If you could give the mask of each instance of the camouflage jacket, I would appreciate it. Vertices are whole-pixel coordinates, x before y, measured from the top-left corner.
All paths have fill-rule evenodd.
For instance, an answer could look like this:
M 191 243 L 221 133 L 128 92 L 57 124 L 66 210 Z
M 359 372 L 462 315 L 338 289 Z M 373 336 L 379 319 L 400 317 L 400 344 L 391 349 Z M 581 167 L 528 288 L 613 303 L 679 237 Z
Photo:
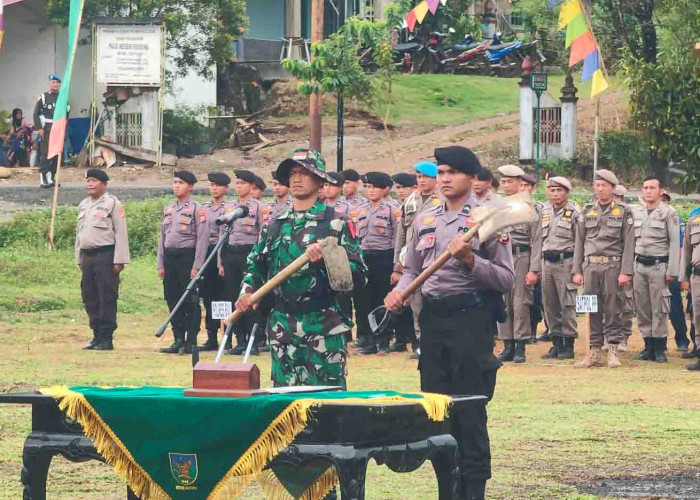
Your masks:
M 319 221 L 323 221 L 326 213 L 326 205 L 318 201 L 305 213 L 295 213 L 292 206 L 279 214 L 269 224 L 264 226 L 259 239 L 250 253 L 247 260 L 248 272 L 244 278 L 241 293 L 252 293 L 273 276 L 304 253 L 308 245 L 318 240 L 315 230 Z M 336 293 L 329 289 L 326 267 L 322 264 L 308 264 L 283 283 L 274 292 L 278 300 L 300 303 L 314 299 L 334 298 Z M 355 229 L 353 224 L 334 215 L 327 236 L 337 236 L 340 245 L 346 249 L 349 259 L 355 287 L 362 287 L 366 282 L 366 268 Z M 336 299 L 323 320 L 325 333 L 338 333 L 337 328 L 343 324 L 349 330 L 352 324 L 348 318 L 340 318 L 339 309 Z M 270 235 L 276 223 L 278 225 L 276 235 Z

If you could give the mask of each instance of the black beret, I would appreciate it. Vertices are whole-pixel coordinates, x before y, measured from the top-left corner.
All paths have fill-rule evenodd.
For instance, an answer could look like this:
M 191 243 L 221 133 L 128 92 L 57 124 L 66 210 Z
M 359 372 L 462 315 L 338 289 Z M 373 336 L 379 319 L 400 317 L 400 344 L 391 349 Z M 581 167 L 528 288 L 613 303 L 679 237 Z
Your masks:
M 207 177 L 209 181 L 217 185 L 222 186 L 226 186 L 230 185 L 231 181 L 230 176 L 225 173 L 218 171 L 214 171 L 208 173 Z
M 184 170 L 180 170 L 182 171 L 178 171 L 174 172 L 174 177 L 182 180 L 190 184 L 194 184 L 198 181 L 197 180 L 196 176 L 191 172 Z
M 356 182 L 360 180 L 360 176 L 358 172 L 356 170 L 352 169 L 348 169 L 343 171 L 344 180 Z
M 108 182 L 109 178 L 108 174 L 104 171 L 100 169 L 88 169 L 85 175 L 86 179 L 89 178 L 94 178 L 99 180 L 103 182 Z
M 415 186 L 417 182 L 415 174 L 406 173 L 402 172 L 392 176 L 393 181 L 400 186 L 405 187 L 410 187 Z
M 327 172 L 328 177 L 332 179 L 335 182 L 329 182 L 332 184 L 338 186 L 343 184 L 345 179 L 344 173 L 342 172 Z
M 367 184 L 371 184 L 379 188 L 386 188 L 391 186 L 393 182 L 391 178 L 387 173 L 374 171 L 375 172 L 368 172 L 362 176 L 362 181 Z
M 270 173 L 272 179 L 276 181 L 278 180 L 277 177 L 277 173 L 276 171 L 272 171 L 271 174 Z
M 253 173 L 247 170 L 242 169 L 238 169 L 233 171 L 236 178 L 249 183 L 255 184 L 255 180 L 257 176 Z
M 439 165 L 447 165 L 466 174 L 476 174 L 481 171 L 482 167 L 477 157 L 470 149 L 459 146 L 449 146 L 434 149 L 434 155 Z
M 254 184 L 256 187 L 262 191 L 266 191 L 265 190 L 267 186 L 263 179 L 259 176 L 255 175 Z

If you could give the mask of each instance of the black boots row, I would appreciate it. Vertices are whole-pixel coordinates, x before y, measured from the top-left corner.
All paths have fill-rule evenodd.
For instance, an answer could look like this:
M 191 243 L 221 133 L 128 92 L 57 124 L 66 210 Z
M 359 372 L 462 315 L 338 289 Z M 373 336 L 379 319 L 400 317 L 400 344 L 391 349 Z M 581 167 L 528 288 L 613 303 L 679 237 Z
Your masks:
M 197 335 L 187 334 L 179 332 L 177 333 L 174 332 L 174 342 L 169 347 L 161 348 L 159 352 L 169 354 L 191 354 L 193 348 L 196 348 L 196 339 Z
M 82 348 L 85 350 L 96 350 L 100 351 L 113 350 L 113 332 L 115 331 L 111 328 L 95 328 L 93 331 L 93 339 Z
M 525 350 L 526 340 L 504 340 L 504 349 L 498 357 L 501 362 L 506 362 L 511 361 L 515 363 L 524 363 L 526 360 Z
M 667 357 L 665 352 L 666 348 L 666 338 L 658 338 L 644 337 L 644 350 L 638 355 L 637 360 L 654 361 L 660 363 L 667 363 Z

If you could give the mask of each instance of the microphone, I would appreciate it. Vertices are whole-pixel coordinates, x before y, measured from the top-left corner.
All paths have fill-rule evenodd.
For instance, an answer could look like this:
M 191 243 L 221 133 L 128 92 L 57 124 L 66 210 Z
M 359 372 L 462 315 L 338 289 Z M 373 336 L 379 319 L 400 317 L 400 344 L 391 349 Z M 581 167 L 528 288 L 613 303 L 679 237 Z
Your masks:
M 219 217 L 214 221 L 217 226 L 230 223 L 237 219 L 248 216 L 249 212 L 249 207 L 246 205 L 240 205 L 234 210 Z

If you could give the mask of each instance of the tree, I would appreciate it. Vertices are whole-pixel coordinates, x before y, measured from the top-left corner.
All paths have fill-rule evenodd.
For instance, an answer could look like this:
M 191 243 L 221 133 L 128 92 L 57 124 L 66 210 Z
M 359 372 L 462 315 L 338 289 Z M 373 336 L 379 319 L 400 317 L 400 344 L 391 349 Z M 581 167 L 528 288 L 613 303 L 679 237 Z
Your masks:
M 245 14 L 245 0 L 90 0 L 85 2 L 83 18 L 83 25 L 88 28 L 96 17 L 113 17 L 136 18 L 159 17 L 163 19 L 167 38 L 166 42 L 169 53 L 169 61 L 172 65 L 172 73 L 176 76 L 182 76 L 191 71 L 208 79 L 213 77 L 212 67 L 228 63 L 232 56 L 232 43 L 235 38 L 245 32 L 247 21 Z M 48 15 L 53 22 L 65 26 L 68 22 L 70 0 L 48 0 L 46 7 Z

